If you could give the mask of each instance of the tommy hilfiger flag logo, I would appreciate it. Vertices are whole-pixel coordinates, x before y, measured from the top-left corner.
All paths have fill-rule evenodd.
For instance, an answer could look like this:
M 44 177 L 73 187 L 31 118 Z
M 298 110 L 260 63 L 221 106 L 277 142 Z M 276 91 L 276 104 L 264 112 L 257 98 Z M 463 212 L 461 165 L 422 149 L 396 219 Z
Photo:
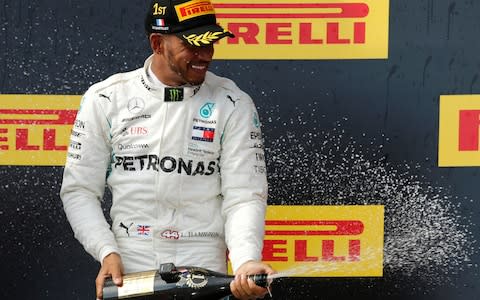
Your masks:
M 194 126 L 192 132 L 192 139 L 194 140 L 208 142 L 213 142 L 215 133 L 215 129 L 213 128 L 204 127 Z
M 137 234 L 140 236 L 150 236 L 150 226 L 146 225 L 137 225 Z

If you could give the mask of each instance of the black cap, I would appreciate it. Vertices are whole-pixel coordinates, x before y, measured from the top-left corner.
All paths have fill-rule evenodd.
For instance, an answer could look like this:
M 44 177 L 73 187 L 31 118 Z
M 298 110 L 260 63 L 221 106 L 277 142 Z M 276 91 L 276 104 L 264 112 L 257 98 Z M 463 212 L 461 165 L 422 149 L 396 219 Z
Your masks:
M 148 9 L 145 21 L 145 29 L 148 34 L 155 33 L 174 34 L 188 43 L 194 46 L 203 46 L 211 44 L 222 38 L 227 36 L 234 37 L 232 33 L 217 24 L 214 8 L 210 0 L 152 0 Z

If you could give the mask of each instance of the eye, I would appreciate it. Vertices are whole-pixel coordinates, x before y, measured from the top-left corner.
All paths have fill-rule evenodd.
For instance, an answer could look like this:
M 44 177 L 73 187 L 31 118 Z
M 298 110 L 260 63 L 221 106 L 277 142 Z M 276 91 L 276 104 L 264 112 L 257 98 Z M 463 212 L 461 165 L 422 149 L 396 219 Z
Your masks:
M 193 52 L 197 52 L 199 51 L 199 47 L 194 46 L 184 41 L 183 43 L 184 47 L 188 49 L 189 51 Z

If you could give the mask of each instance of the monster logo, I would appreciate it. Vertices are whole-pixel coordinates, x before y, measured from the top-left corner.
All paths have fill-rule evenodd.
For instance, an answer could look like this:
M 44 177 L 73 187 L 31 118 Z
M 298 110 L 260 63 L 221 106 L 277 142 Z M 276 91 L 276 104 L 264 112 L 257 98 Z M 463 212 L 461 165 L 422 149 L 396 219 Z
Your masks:
M 182 101 L 184 97 L 184 93 L 183 88 L 171 88 L 167 87 L 166 89 L 165 87 L 165 101 L 168 102 L 177 102 Z

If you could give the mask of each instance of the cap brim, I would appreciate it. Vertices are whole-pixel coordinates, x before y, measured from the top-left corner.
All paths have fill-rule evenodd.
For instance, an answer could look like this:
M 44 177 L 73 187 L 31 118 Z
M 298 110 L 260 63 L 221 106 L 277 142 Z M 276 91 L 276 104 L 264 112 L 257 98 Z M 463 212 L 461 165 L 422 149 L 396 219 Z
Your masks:
M 174 33 L 175 35 L 183 40 L 189 44 L 193 46 L 199 46 L 197 47 L 206 46 L 212 44 L 221 39 L 225 37 L 234 37 L 233 33 L 227 30 L 216 24 L 207 25 L 188 30 L 181 32 Z

